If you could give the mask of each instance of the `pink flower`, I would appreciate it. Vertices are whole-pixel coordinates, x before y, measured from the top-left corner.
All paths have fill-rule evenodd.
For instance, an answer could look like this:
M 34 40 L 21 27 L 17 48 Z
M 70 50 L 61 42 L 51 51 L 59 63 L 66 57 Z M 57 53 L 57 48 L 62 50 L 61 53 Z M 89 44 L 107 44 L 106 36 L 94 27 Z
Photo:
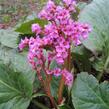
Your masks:
M 38 15 L 39 18 L 44 19 L 48 19 L 49 20 L 51 18 L 47 17 L 47 13 L 46 10 L 43 9 Z
M 33 32 L 37 34 L 41 33 L 41 26 L 40 28 L 39 24 L 32 24 L 32 28 L 31 26 L 32 32 Z
M 66 50 L 64 46 L 56 46 L 56 52 L 59 53 L 65 52 Z
M 62 1 L 68 5 L 69 5 L 75 0 L 64 0 Z
M 88 33 L 91 32 L 91 29 L 88 24 L 81 24 L 80 26 L 80 30 L 81 34 L 83 37 L 83 39 L 86 39 L 88 37 Z
M 65 79 L 66 79 L 65 84 L 71 87 L 73 83 L 73 75 L 71 73 L 67 73 L 67 75 Z
M 30 64 L 31 64 L 33 69 L 37 68 L 36 67 L 36 62 L 34 61 L 35 59 L 35 55 L 33 53 L 29 52 L 27 58 L 28 56 L 28 60 Z
M 62 64 L 64 64 L 65 57 L 66 59 L 68 55 L 66 48 L 63 46 L 56 46 L 56 59 L 57 63 Z
M 48 52 L 48 60 L 49 64 L 54 58 L 55 54 L 54 50 L 53 52 Z
M 55 3 L 51 0 L 50 0 L 47 2 L 46 9 L 46 10 L 55 11 L 56 7 Z
M 60 21 L 58 22 L 62 21 L 61 22 L 66 20 L 70 18 L 70 15 L 69 11 L 62 7 L 61 6 L 57 6 L 55 16 L 56 19 Z
M 65 79 L 65 84 L 71 87 L 73 82 L 73 75 L 65 69 L 61 71 L 63 72 L 62 73 Z
M 58 77 L 59 76 L 61 75 L 61 69 L 59 68 L 55 68 L 53 71 L 54 76 Z
M 53 1 L 49 0 L 47 3 L 47 4 L 39 14 L 38 17 L 44 19 L 50 20 L 54 19 L 54 15 L 56 7 L 55 3 Z
M 46 73 L 49 75 L 53 74 L 53 71 L 51 70 L 47 70 L 46 68 Z
M 55 60 L 56 60 L 58 64 L 64 64 L 64 59 L 61 57 L 56 57 Z
M 62 1 L 66 4 L 66 8 L 70 11 L 71 11 L 75 12 L 76 10 L 75 11 L 76 4 L 75 0 L 64 0 Z
M 28 45 L 29 41 L 29 40 L 26 36 L 25 39 L 21 39 L 21 41 L 19 45 L 20 52 L 21 50 L 22 52 L 23 48 L 24 48 Z

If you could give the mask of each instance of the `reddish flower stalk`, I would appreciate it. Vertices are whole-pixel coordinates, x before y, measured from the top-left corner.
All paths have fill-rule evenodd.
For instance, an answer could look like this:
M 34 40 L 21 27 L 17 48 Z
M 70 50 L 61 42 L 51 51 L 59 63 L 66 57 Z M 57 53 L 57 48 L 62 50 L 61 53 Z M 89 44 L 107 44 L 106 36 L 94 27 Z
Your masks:
M 43 69 L 45 73 L 46 77 L 45 82 L 44 80 L 45 84 L 44 82 L 44 88 L 47 95 L 50 99 L 52 106 L 53 107 L 55 107 L 55 109 L 57 109 L 56 104 L 55 106 L 55 102 L 53 96 L 52 96 L 50 87 L 51 83 L 52 76 L 47 74 L 46 70 L 45 69 L 45 63 L 43 63 Z M 49 70 L 49 66 L 48 64 L 48 68 Z
M 51 93 L 50 84 L 49 80 L 48 82 L 47 80 L 46 82 L 45 86 L 46 84 L 46 89 L 45 90 L 47 95 L 50 99 L 52 106 L 53 107 L 55 107 L 55 109 L 57 109 L 56 105 L 55 104 L 54 98 L 53 97 Z M 49 75 L 47 79 L 48 81 L 49 79 Z
M 65 81 L 64 75 L 63 77 L 62 75 L 60 82 L 58 93 L 58 104 L 62 104 L 61 103 L 63 99 L 63 95 L 62 97 L 64 87 Z
M 43 87 L 44 85 L 44 81 L 40 72 L 41 71 L 36 70 L 38 79 L 41 83 Z
M 63 91 L 65 83 L 65 79 L 64 76 L 62 76 L 60 82 L 58 93 L 58 104 L 62 104 L 61 103 L 63 99 L 62 96 L 63 98 Z M 66 60 L 65 61 L 64 66 L 68 71 L 72 70 L 70 69 L 71 59 L 71 54 L 70 47 L 68 51 L 68 56 Z
M 70 71 L 71 69 L 71 49 L 69 48 L 68 52 L 67 65 L 68 65 L 67 70 Z

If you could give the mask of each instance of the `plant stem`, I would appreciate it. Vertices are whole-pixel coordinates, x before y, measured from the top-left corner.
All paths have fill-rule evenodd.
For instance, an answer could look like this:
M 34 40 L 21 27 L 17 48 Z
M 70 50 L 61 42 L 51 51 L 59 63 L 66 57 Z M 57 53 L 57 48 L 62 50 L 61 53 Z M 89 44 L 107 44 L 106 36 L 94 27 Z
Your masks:
M 64 76 L 62 76 L 60 82 L 60 84 L 58 94 L 58 104 L 61 104 L 63 97 L 62 99 L 62 94 L 64 86 L 64 82 L 65 82 Z
M 56 105 L 55 104 L 54 98 L 53 98 L 51 93 L 50 86 L 49 77 L 46 85 L 46 89 L 44 90 L 46 90 L 46 94 L 47 94 L 51 101 L 52 107 L 55 107 L 53 108 L 57 109 Z
M 70 72 L 71 68 L 71 51 L 69 47 L 68 54 L 67 63 L 68 65 L 67 70 L 69 70 Z
M 57 109 L 57 108 L 55 104 L 54 98 L 52 96 L 50 86 L 52 77 L 50 76 L 52 75 L 48 75 L 45 69 L 45 64 L 43 67 L 44 73 L 45 71 L 46 77 L 45 84 L 44 85 L 45 91 L 47 95 L 50 99 L 52 106 L 53 107 L 56 109 Z
M 41 84 L 44 88 L 44 85 L 45 81 L 44 81 L 40 72 L 37 68 L 36 70 L 36 73 L 38 77 L 38 79 L 41 83 Z
M 60 81 L 59 89 L 58 94 L 58 104 L 60 104 L 61 103 L 63 98 L 62 99 L 62 95 L 64 87 L 65 79 L 63 75 Z M 71 54 L 70 47 L 68 51 L 68 56 L 66 60 L 65 59 L 64 67 L 68 70 L 70 71 L 71 69 Z
M 68 65 L 67 70 L 71 71 L 71 48 L 69 48 L 68 53 L 67 63 Z M 71 90 L 68 89 L 68 102 L 69 104 L 71 94 Z

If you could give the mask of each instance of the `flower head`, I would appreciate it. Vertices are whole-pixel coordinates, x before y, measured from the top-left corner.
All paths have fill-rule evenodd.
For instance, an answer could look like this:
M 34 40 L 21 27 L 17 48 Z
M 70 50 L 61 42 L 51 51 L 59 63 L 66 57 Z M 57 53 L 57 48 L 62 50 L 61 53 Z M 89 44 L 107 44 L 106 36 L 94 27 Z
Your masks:
M 41 31 L 41 26 L 40 28 L 39 24 L 32 24 L 32 28 L 31 26 L 32 32 L 33 32 L 37 34 L 39 34 Z
M 19 47 L 20 51 L 21 51 L 28 45 L 29 41 L 29 40 L 26 36 L 25 39 L 21 39 L 21 44 L 20 42 Z
M 38 14 L 39 18 L 50 20 L 54 19 L 54 15 L 56 7 L 55 3 L 53 1 L 49 0 L 47 3 L 47 4 L 39 14 L 39 16 Z
M 73 4 L 71 3 L 75 0 L 63 0 L 63 2 L 67 5 Z
M 53 71 L 54 76 L 58 77 L 59 76 L 61 75 L 61 69 L 59 68 L 55 68 Z
M 70 11 L 71 11 L 75 12 L 76 10 L 75 11 L 76 4 L 75 0 L 63 0 L 64 4 L 65 2 L 66 8 Z
M 72 73 L 68 72 L 65 68 L 63 71 L 62 69 L 62 73 L 65 79 L 65 84 L 69 86 L 72 86 L 73 82 L 73 77 Z
M 76 2 L 73 0 L 63 0 L 64 4 L 65 5 L 59 6 L 61 5 L 56 6 L 56 4 L 51 0 L 49 0 L 47 4 L 39 14 L 38 17 L 41 19 L 45 19 L 49 21 L 49 23 L 42 28 L 41 28 L 39 24 L 32 24 L 32 32 L 36 33 L 36 37 L 31 37 L 30 39 L 26 38 L 23 40 L 21 40 L 21 42 L 19 45 L 19 49 L 21 50 L 28 45 L 29 47 L 28 56 L 28 60 L 30 64 L 31 64 L 33 69 L 37 71 L 37 74 L 40 74 L 42 70 L 43 71 L 44 71 L 46 75 L 55 76 L 55 77 L 62 76 L 63 76 L 65 80 L 65 84 L 69 86 L 72 86 L 73 80 L 73 74 L 64 68 L 63 70 L 60 66 L 63 66 L 70 53 L 69 52 L 72 42 L 74 46 L 77 46 L 81 44 L 83 40 L 85 40 L 88 36 L 91 30 L 88 24 L 81 23 L 73 20 L 71 16 L 71 12 L 75 12 L 75 10 Z M 53 69 L 50 69 L 50 64 L 51 66 L 52 61 L 57 61 L 55 62 L 59 65 L 55 68 Z M 45 52 L 45 48 L 47 52 L 46 54 Z M 40 76 L 38 77 L 42 79 L 42 77 Z

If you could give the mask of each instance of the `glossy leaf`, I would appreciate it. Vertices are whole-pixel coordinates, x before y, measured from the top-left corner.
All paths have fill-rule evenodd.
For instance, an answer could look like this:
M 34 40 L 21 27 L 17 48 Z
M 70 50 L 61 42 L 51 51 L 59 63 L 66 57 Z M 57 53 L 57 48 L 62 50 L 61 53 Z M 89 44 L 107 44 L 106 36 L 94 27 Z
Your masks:
M 3 108 L 6 109 L 4 108 L 9 109 L 18 109 L 19 106 L 19 109 L 26 109 L 28 106 L 31 99 L 32 93 L 32 84 L 29 80 L 28 77 L 23 74 L 24 73 L 18 72 L 14 72 L 14 71 L 10 69 L 6 66 L 2 64 L 2 66 L 0 63 L 0 108 L 3 109 Z
M 21 53 L 17 52 L 19 51 L 15 49 L 11 49 L 6 47 L 0 47 L 0 63 L 3 64 L 7 65 L 12 69 L 15 71 L 20 72 L 21 72 L 26 76 L 27 76 L 31 83 L 32 82 L 34 81 L 35 74 L 32 69 L 27 60 L 27 53 L 25 52 Z
M 12 48 L 16 48 L 17 47 L 18 37 L 18 33 L 17 33 L 10 29 L 5 30 L 1 29 L 0 32 L 0 43 L 5 46 Z
M 47 21 L 45 20 L 43 20 L 36 18 L 33 20 L 31 20 L 26 22 L 22 24 L 14 31 L 19 32 L 22 34 L 33 34 L 31 30 L 31 25 L 35 23 L 38 23 L 41 27 L 45 27 L 43 26 L 47 24 Z
M 80 15 L 79 21 L 82 22 L 84 22 L 90 24 L 90 25 L 92 29 L 92 31 L 88 38 L 88 39 L 83 42 L 84 46 L 93 52 L 94 55 L 96 55 L 96 59 L 93 64 L 95 65 L 93 65 L 96 70 L 101 72 L 104 71 L 108 72 L 109 70 L 108 71 L 109 65 L 109 11 L 107 10 L 109 6 L 109 1 L 107 0 L 93 0 L 92 2 L 83 9 Z M 101 63 L 102 62 L 104 63 Z
M 86 71 L 90 72 L 91 70 L 91 63 L 89 59 L 91 56 L 91 55 L 90 51 L 85 48 L 85 47 L 81 45 L 81 46 L 74 47 L 72 50 L 72 54 L 73 60 L 75 60 L 77 67 L 79 70 L 80 71 Z
M 78 74 L 77 79 L 76 79 L 74 84 L 73 86 L 72 95 L 72 99 L 75 109 L 109 109 L 109 84 L 108 82 L 104 82 L 100 84 L 99 83 L 95 77 L 91 75 L 90 75 L 87 73 L 81 72 L 83 73 Z

